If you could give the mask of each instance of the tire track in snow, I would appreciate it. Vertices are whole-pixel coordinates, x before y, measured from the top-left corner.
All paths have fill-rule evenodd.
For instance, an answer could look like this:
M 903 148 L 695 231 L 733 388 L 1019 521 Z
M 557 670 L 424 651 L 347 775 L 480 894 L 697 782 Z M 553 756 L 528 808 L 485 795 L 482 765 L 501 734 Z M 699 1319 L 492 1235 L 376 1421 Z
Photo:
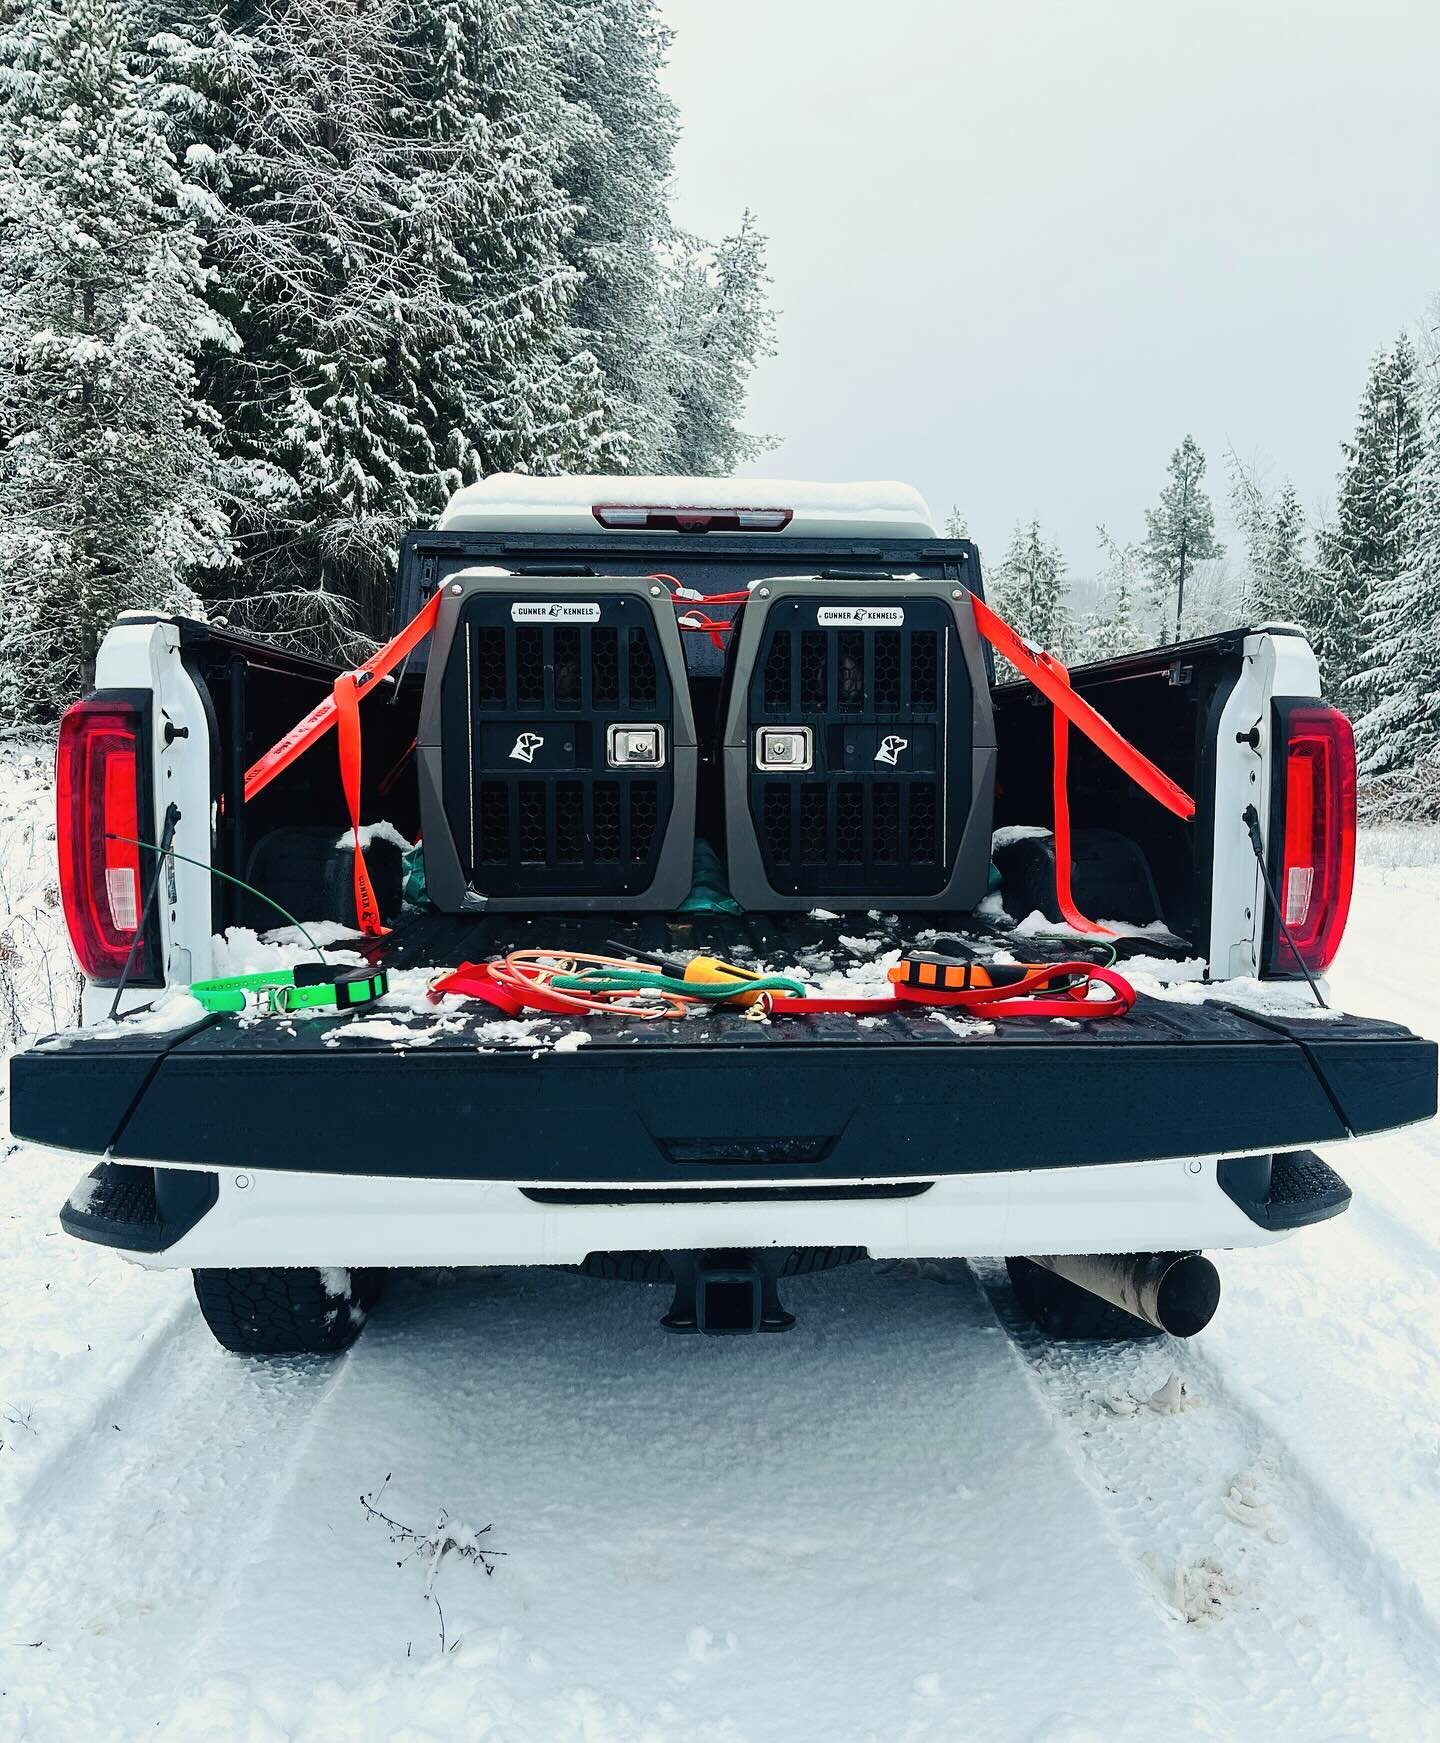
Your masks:
M 1402 1251 L 1410 1263 L 1440 1281 L 1440 1252 L 1436 1244 L 1440 1234 L 1440 1217 L 1432 1207 L 1435 1179 L 1440 1167 L 1440 1133 L 1432 1126 L 1403 1129 L 1357 1146 L 1352 1153 L 1345 1148 L 1334 1155 L 1340 1171 L 1350 1183 L 1355 1198 L 1345 1215 L 1348 1226 L 1378 1224 L 1387 1253 Z M 1430 1227 L 1418 1226 L 1413 1219 L 1418 1214 L 1426 1217 Z M 1347 1173 L 1346 1162 L 1353 1154 L 1353 1161 Z M 1397 1191 L 1397 1180 L 1406 1189 Z
M 297 1430 L 282 1429 L 286 1434 L 280 1466 L 260 1506 L 247 1508 L 248 1517 L 240 1535 L 227 1541 L 227 1578 L 222 1601 L 209 1608 L 187 1651 L 185 1668 L 173 1686 L 179 1688 L 195 1683 L 212 1660 L 213 1652 L 235 1612 L 240 1584 L 249 1570 L 260 1560 L 260 1551 L 274 1539 L 286 1503 L 306 1467 L 322 1426 L 329 1420 L 339 1393 L 361 1346 L 356 1346 L 325 1362 L 324 1382 Z
M 1197 1350 L 1169 1341 L 1128 1346 L 1059 1344 L 1034 1331 L 1016 1306 L 1001 1266 L 974 1267 L 998 1316 L 1138 1575 L 1173 1621 L 1181 1655 L 1207 1703 L 1224 1712 L 1236 1738 L 1285 1736 L 1288 1743 L 1328 1743 L 1338 1735 L 1372 1738 L 1430 1734 L 1440 1693 L 1440 1649 L 1403 1575 L 1366 1556 L 1353 1524 L 1260 1419 L 1230 1394 L 1222 1373 Z M 1131 1414 L 1115 1415 L 1104 1402 L 1106 1394 L 1147 1398 L 1174 1370 L 1189 1386 L 1185 1409 L 1161 1415 L 1144 1403 Z M 1388 1627 L 1395 1613 L 1408 1618 L 1402 1650 Z
M 1316 1469 L 1305 1447 L 1286 1439 L 1272 1412 L 1247 1395 L 1249 1387 L 1235 1384 L 1207 1351 L 1199 1348 L 1186 1353 L 1197 1384 L 1247 1428 L 1252 1445 L 1275 1447 L 1278 1472 L 1285 1480 L 1287 1496 L 1327 1555 L 1337 1578 L 1360 1614 L 1373 1626 L 1376 1618 L 1419 1684 L 1428 1689 L 1429 1711 L 1440 1711 L 1440 1619 L 1410 1573 L 1390 1552 L 1376 1543 L 1364 1520 L 1345 1508 L 1344 1500 Z
M 177 1313 L 164 1338 L 111 1392 L 88 1440 L 72 1439 L 68 1452 L 31 1490 L 15 1546 L 0 1571 L 0 1665 L 7 1709 L 26 1716 L 18 1735 L 37 1741 L 52 1736 L 130 1739 L 136 1728 L 112 1720 L 105 1690 L 134 1684 L 137 1663 L 156 1707 L 150 1723 L 157 1723 L 189 1658 L 194 1633 L 268 1499 L 291 1478 L 305 1425 L 340 1376 L 334 1363 L 298 1360 L 253 1364 L 219 1350 L 193 1308 Z M 66 1675 L 82 1653 L 84 1674 Z
M 1293 1484 L 1302 1486 L 1315 1529 L 1418 1670 L 1440 1662 L 1440 1432 L 1427 1402 L 1440 1361 L 1440 1285 L 1411 1242 L 1392 1236 L 1414 1231 L 1362 1195 L 1350 1213 L 1307 1238 L 1233 1259 L 1229 1308 L 1210 1336 L 1186 1350 L 1197 1372 L 1261 1433 L 1283 1445 Z M 1297 1437 L 1289 1420 L 1298 1409 L 1309 1432 Z
M 59 1440 L 47 1446 L 45 1459 L 11 1492 L 10 1503 L 16 1513 L 44 1510 L 49 1504 L 54 1491 L 66 1481 L 69 1468 L 76 1457 L 83 1458 L 99 1430 L 125 1411 L 125 1399 L 144 1387 L 151 1370 L 171 1359 L 171 1348 L 184 1333 L 193 1312 L 193 1302 L 187 1297 L 169 1305 L 147 1328 L 146 1341 L 121 1372 L 114 1376 L 93 1401 L 87 1418 L 69 1428 Z
M 513 1743 L 767 1743 L 776 1737 L 938 1743 L 1096 1738 L 1142 1743 L 1163 1711 L 1167 1736 L 1195 1743 L 1225 1735 L 1216 1709 L 1193 1694 L 1172 1633 L 1144 1596 L 968 1271 L 947 1287 L 860 1266 L 789 1290 L 801 1323 L 785 1339 L 667 1339 L 655 1329 L 667 1292 L 552 1273 L 474 1274 L 439 1292 L 398 1285 L 333 1385 L 264 1437 L 276 1468 L 242 1511 L 232 1497 L 197 1546 L 220 1559 L 216 1602 L 181 1656 L 166 1649 L 160 1671 L 178 1705 L 163 1735 L 188 1743 L 203 1716 L 229 1712 L 234 1736 L 284 1734 L 302 1743 L 348 1737 L 502 1735 Z M 492 1581 L 459 1564 L 441 1576 L 450 1651 L 440 1656 L 422 1565 L 405 1564 L 356 1499 L 394 1470 L 386 1508 L 423 1529 L 443 1505 L 507 1552 Z

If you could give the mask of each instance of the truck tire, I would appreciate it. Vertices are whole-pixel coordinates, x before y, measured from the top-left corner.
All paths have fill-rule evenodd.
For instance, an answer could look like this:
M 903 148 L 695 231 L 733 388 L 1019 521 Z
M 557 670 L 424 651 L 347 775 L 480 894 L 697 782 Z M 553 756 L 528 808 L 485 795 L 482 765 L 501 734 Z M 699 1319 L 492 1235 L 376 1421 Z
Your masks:
M 193 1273 L 195 1293 L 202 1314 L 214 1338 L 226 1349 L 239 1354 L 262 1356 L 339 1353 L 355 1341 L 383 1290 L 384 1272 L 376 1269 L 262 1268 L 195 1269 Z
M 1012 1288 L 1021 1310 L 1037 1329 L 1056 1341 L 1111 1341 L 1146 1340 L 1164 1336 L 1160 1330 L 1023 1257 L 1005 1259 Z

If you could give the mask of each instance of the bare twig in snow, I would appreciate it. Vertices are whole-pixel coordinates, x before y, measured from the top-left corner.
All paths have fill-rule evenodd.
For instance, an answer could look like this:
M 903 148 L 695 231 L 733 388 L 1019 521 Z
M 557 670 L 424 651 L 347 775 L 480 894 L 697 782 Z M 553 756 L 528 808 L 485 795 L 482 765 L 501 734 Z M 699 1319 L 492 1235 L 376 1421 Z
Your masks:
M 480 1542 L 494 1527 L 490 1524 L 477 1529 L 452 1521 L 446 1509 L 440 1509 L 434 1526 L 427 1531 L 407 1525 L 382 1510 L 380 1504 L 392 1475 L 388 1474 L 377 1490 L 360 1496 L 360 1503 L 368 1519 L 377 1521 L 386 1527 L 392 1544 L 405 1546 L 405 1554 L 396 1562 L 398 1568 L 414 1557 L 428 1566 L 423 1598 L 436 1606 L 442 1655 L 446 1650 L 446 1632 L 444 1616 L 435 1587 L 442 1566 L 448 1558 L 479 1563 L 487 1576 L 493 1574 L 495 1560 L 504 1553 Z

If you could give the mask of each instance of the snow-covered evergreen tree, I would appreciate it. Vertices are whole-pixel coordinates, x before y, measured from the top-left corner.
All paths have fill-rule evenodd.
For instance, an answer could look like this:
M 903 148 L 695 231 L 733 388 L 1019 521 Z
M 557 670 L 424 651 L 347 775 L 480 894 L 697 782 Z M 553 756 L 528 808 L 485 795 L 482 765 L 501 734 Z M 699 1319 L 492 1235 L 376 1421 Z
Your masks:
M 674 238 L 667 202 L 678 123 L 675 106 L 659 79 L 672 34 L 660 21 L 652 0 L 570 0 L 557 11 L 569 50 L 563 91 L 572 107 L 571 143 L 561 175 L 566 191 L 580 209 L 577 225 L 567 253 L 583 277 L 572 315 L 579 337 L 598 359 L 617 433 L 614 462 L 633 472 L 664 471 L 677 415 L 662 345 L 663 262 Z
M 187 580 L 197 568 L 222 566 L 229 558 L 229 529 L 220 499 L 215 460 L 197 403 L 195 360 L 204 345 L 230 346 L 234 335 L 202 300 L 205 277 L 185 186 L 166 144 L 128 0 L 24 0 L 0 48 L 6 93 L 0 119 L 0 714 L 10 721 L 48 719 L 82 689 L 102 634 L 120 609 L 194 607 Z
M 1168 462 L 1169 481 L 1163 488 L 1156 509 L 1146 511 L 1147 536 L 1143 546 L 1146 571 L 1150 581 L 1150 598 L 1162 643 L 1181 638 L 1185 628 L 1185 590 L 1195 564 L 1220 557 L 1224 548 L 1215 540 L 1213 507 L 1203 485 L 1206 463 L 1204 453 L 1188 434 Z
M 202 0 L 164 0 L 172 14 L 156 45 L 167 61 L 176 134 L 192 133 L 187 154 L 223 203 L 215 231 L 223 304 L 241 333 L 242 354 L 206 385 L 248 480 L 246 573 L 255 589 L 230 607 L 245 621 L 271 623 L 273 594 L 289 601 L 311 586 L 322 623 L 348 598 L 373 630 L 384 624 L 398 535 L 433 516 L 457 487 L 495 470 L 601 470 L 614 450 L 612 396 L 572 317 L 584 275 L 568 257 L 581 208 L 560 185 L 576 126 L 561 86 L 569 39 L 557 30 L 563 6 L 526 7 L 513 0 L 293 0 L 208 21 Z
M 595 459 L 603 429 L 603 392 L 595 360 L 573 343 L 567 320 L 580 277 L 561 255 L 576 212 L 553 178 L 563 147 L 531 118 L 555 122 L 554 71 L 530 34 L 540 13 L 500 0 L 374 0 L 335 7 L 330 0 L 287 0 L 217 31 L 178 16 L 158 46 L 167 51 L 175 89 L 199 93 L 198 109 L 220 92 L 229 136 L 218 144 L 202 131 L 189 150 L 220 191 L 224 209 L 214 229 L 222 292 L 243 341 L 240 357 L 211 383 L 217 411 L 252 482 L 245 573 L 255 587 L 231 607 L 247 622 L 273 618 L 269 597 L 313 589 L 318 620 L 348 599 L 372 630 L 384 625 L 398 536 L 433 515 L 456 487 L 494 469 L 556 470 Z
M 1246 613 L 1254 623 L 1301 622 L 1300 611 L 1308 609 L 1311 596 L 1306 553 L 1307 535 L 1306 518 L 1293 484 L 1287 481 L 1268 513 L 1264 534 L 1256 553 L 1245 602 Z
M 750 217 L 717 249 L 672 232 L 666 205 L 677 118 L 658 80 L 669 38 L 652 0 L 87 0 L 5 0 L 22 18 L 0 60 L 0 127 L 10 165 L 4 269 L 19 292 L 6 313 L 10 498 L 19 501 L 18 466 L 41 452 L 27 422 L 51 365 L 22 358 L 25 323 L 47 330 L 38 312 L 59 258 L 30 273 L 37 235 L 95 235 L 90 219 L 110 202 L 120 247 L 96 249 L 100 285 L 136 283 L 145 221 L 126 231 L 131 197 L 156 203 L 149 250 L 190 264 L 146 279 L 157 331 L 171 336 L 184 369 L 182 434 L 207 472 L 203 538 L 173 561 L 173 575 L 202 577 L 212 600 L 244 624 L 348 653 L 357 622 L 384 624 L 397 536 L 432 517 L 456 487 L 493 471 L 730 470 L 764 446 L 740 430 L 749 373 L 770 342 L 763 241 Z M 123 52 L 80 93 L 76 141 L 37 81 L 56 19 L 83 36 L 91 18 L 123 14 Z M 39 146 L 78 150 L 88 108 L 107 103 L 145 133 L 130 187 L 31 173 Z M 6 563 L 62 564 L 69 558 L 35 555 L 35 532 L 7 515 Z M 141 599 L 156 571 L 127 557 L 113 566 Z M 52 105 L 22 149 L 20 129 L 30 99 Z M 170 478 L 165 498 L 180 524 L 191 500 Z M 171 373 L 157 366 L 146 386 L 158 395 Z M 125 402 L 153 424 L 143 393 Z M 85 82 L 84 54 L 68 76 Z
M 683 475 L 727 475 L 772 445 L 768 440 L 748 435 L 740 429 L 750 377 L 760 356 L 771 354 L 774 318 L 768 304 L 765 241 L 751 212 L 745 211 L 739 229 L 711 251 L 691 238 L 677 239 L 666 298 L 665 327 L 676 418 L 662 470 Z
M 404 149 L 392 136 L 389 109 L 407 71 L 396 0 L 334 6 L 327 0 L 289 0 L 259 16 L 253 35 L 235 36 L 227 46 L 234 84 L 235 138 L 224 162 L 230 189 L 216 244 L 244 347 L 228 386 L 242 410 L 238 435 L 259 461 L 274 460 L 292 482 L 276 523 L 262 536 L 264 584 L 293 583 L 296 569 L 354 603 L 371 626 L 382 622 L 394 549 L 400 532 L 420 518 L 424 481 L 437 469 L 412 372 L 396 364 L 421 353 L 439 303 L 433 266 L 407 246 L 406 221 L 436 195 L 437 169 L 429 153 Z
M 221 609 L 246 627 L 272 632 L 283 622 L 320 653 L 348 652 L 358 607 L 384 576 L 387 543 L 407 504 L 387 520 L 379 500 L 416 434 L 401 405 L 390 405 L 384 368 L 388 329 L 406 306 L 387 231 L 404 183 L 387 159 L 387 99 L 398 62 L 393 1 L 328 8 L 302 0 L 258 10 L 247 0 L 157 0 L 151 48 L 173 149 L 207 199 L 206 232 L 215 272 L 211 299 L 238 330 L 238 350 L 203 371 L 205 396 L 220 429 L 242 561 Z
M 1231 445 L 1225 457 L 1230 478 L 1230 502 L 1232 518 L 1243 539 L 1246 565 L 1244 592 L 1247 616 L 1251 615 L 1250 607 L 1256 592 L 1256 577 L 1263 572 L 1271 519 L 1271 501 L 1260 481 L 1257 465 L 1245 462 Z
M 1137 620 L 1143 574 L 1143 553 L 1138 545 L 1117 541 L 1103 525 L 1096 528 L 1104 563 L 1099 580 L 1099 598 L 1094 609 L 1076 622 L 1071 633 L 1069 656 L 1077 662 L 1107 659 L 1140 648 L 1141 640 Z
M 1318 567 L 1329 591 L 1324 621 L 1314 626 L 1322 671 L 1330 684 L 1344 686 L 1351 706 L 1366 711 L 1376 700 L 1375 625 L 1394 610 L 1393 590 L 1407 563 L 1406 540 L 1410 520 L 1412 480 L 1423 453 L 1419 385 L 1414 349 L 1404 335 L 1374 359 L 1361 400 L 1353 442 L 1344 445 L 1344 461 L 1337 497 L 1335 524 L 1320 534 Z
M 588 122 L 565 93 L 566 68 L 575 49 L 575 6 L 526 6 L 511 0 L 403 0 L 414 75 L 402 130 L 431 153 L 439 197 L 407 221 L 439 273 L 438 348 L 430 346 L 416 368 L 433 407 L 428 428 L 443 470 L 435 479 L 427 512 L 433 512 L 458 484 L 501 469 L 549 473 L 604 470 L 618 447 L 612 429 L 616 397 L 578 320 L 577 301 L 587 286 L 576 232 L 586 209 L 564 181 Z
M 1376 775 L 1440 762 L 1440 376 L 1433 376 L 1428 385 L 1420 455 L 1405 476 L 1394 574 L 1382 574 L 1373 587 L 1367 619 L 1369 642 L 1365 659 L 1372 705 L 1356 725 L 1361 771 Z
M 1307 560 L 1308 535 L 1305 515 L 1293 484 L 1287 481 L 1276 497 L 1264 492 L 1252 468 L 1246 466 L 1232 450 L 1229 456 L 1232 481 L 1231 496 L 1233 516 L 1245 542 L 1246 568 L 1239 610 L 1246 624 L 1293 623 L 1309 628 L 1303 613 L 1315 611 L 1316 599 Z
M 1039 521 L 1035 519 L 1017 526 L 1004 556 L 991 573 L 988 594 L 992 607 L 1023 636 L 1043 649 L 1054 651 L 1066 635 L 1065 614 L 1062 598 L 1065 561 L 1057 545 L 1043 536 Z
M 971 537 L 967 518 L 957 505 L 951 508 L 944 525 L 944 536 L 949 539 L 967 539 Z

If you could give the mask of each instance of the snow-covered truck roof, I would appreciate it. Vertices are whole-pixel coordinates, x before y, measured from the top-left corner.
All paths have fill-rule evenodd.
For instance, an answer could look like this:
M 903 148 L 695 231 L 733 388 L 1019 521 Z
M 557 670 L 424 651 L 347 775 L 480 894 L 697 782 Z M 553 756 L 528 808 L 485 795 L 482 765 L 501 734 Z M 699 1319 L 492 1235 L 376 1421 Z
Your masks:
M 599 528 L 616 531 L 751 532 L 773 536 L 845 537 L 860 529 L 874 537 L 931 538 L 938 536 L 927 503 L 911 485 L 892 481 L 836 483 L 764 479 L 663 476 L 595 476 L 539 477 L 498 473 L 456 492 L 441 515 L 437 529 L 503 532 L 593 533 Z

